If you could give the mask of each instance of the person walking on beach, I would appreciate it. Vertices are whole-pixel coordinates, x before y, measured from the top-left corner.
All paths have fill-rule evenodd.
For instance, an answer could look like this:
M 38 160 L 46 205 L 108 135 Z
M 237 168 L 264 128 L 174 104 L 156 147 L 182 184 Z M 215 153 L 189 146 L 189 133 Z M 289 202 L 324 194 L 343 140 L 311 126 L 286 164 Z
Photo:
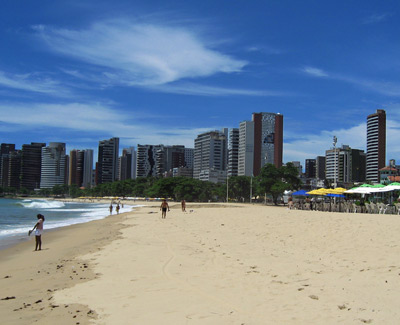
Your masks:
M 45 220 L 44 216 L 42 214 L 38 214 L 37 217 L 38 221 L 35 225 L 32 230 L 29 231 L 29 236 L 35 229 L 35 251 L 40 250 L 41 250 L 42 240 L 41 241 L 41 236 L 43 232 L 43 224 Z
M 166 218 L 166 213 L 168 208 L 168 211 L 170 211 L 169 206 L 166 200 L 164 199 L 160 207 L 160 210 L 162 210 L 162 218 Z
M 182 212 L 186 212 L 186 203 L 184 199 L 181 201 L 181 204 Z
M 120 206 L 121 205 L 117 204 L 116 209 L 117 214 L 119 214 Z
M 113 207 L 112 202 L 109 207 L 110 215 L 112 215 Z

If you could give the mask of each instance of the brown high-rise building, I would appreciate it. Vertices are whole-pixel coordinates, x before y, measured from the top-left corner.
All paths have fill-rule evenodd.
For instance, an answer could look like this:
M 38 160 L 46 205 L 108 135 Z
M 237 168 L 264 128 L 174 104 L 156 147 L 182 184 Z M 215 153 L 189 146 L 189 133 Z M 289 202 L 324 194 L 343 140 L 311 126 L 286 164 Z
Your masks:
M 254 150 L 253 171 L 253 175 L 255 176 L 259 175 L 262 167 L 266 164 L 273 164 L 278 168 L 282 166 L 283 146 L 283 115 L 274 113 L 268 113 L 262 112 L 260 113 L 253 113 L 254 133 Z
M 69 174 L 68 185 L 76 185 L 79 187 L 81 187 L 83 183 L 84 165 L 84 151 L 80 150 L 71 150 L 70 152 L 69 163 Z
M 370 114 L 367 118 L 367 148 L 366 179 L 367 181 L 378 182 L 380 181 L 379 176 L 379 169 L 385 167 L 386 153 L 386 114 L 384 110 L 378 109 L 375 114 Z

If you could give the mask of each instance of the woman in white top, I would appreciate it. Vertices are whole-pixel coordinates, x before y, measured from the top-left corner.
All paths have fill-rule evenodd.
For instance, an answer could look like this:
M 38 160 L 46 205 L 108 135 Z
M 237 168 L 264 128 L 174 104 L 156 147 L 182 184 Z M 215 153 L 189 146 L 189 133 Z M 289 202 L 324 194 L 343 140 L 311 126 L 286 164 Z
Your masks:
M 35 241 L 36 239 L 35 247 L 35 251 L 40 250 L 41 250 L 41 246 L 42 242 L 41 240 L 41 236 L 43 232 L 43 226 L 45 219 L 43 215 L 39 214 L 37 215 L 38 221 L 35 225 L 32 230 L 29 231 L 29 236 L 35 229 Z

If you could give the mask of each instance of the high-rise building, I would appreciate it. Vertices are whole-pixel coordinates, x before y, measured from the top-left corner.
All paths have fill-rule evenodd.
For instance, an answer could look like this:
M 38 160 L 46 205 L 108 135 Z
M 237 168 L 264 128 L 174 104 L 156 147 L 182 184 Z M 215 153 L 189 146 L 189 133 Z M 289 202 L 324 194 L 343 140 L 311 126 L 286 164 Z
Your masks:
M 82 182 L 82 186 L 86 188 L 91 188 L 94 183 L 93 180 L 93 156 L 94 154 L 92 149 L 85 149 L 84 152 L 83 174 Z
M 185 167 L 190 168 L 188 169 L 193 169 L 194 163 L 194 148 L 185 148 L 185 153 L 184 151 L 185 159 Z
M 76 185 L 80 187 L 90 188 L 92 184 L 93 164 L 93 149 L 77 150 L 70 150 L 69 162 L 69 166 L 68 185 Z
M 69 160 L 69 174 L 68 185 L 76 185 L 81 188 L 83 182 L 83 178 L 84 156 L 84 152 L 81 150 L 75 150 L 75 149 L 70 151 Z
M 239 126 L 239 141 L 238 164 L 238 176 L 254 176 L 253 170 L 254 164 L 254 121 L 242 121 Z
M 268 163 L 273 164 L 278 168 L 282 166 L 283 144 L 283 115 L 279 114 L 262 112 L 263 113 L 253 113 L 254 131 L 254 164 L 253 171 L 255 176 L 259 175 L 262 167 Z
M 162 162 L 164 157 L 163 152 L 163 145 L 143 145 L 137 144 L 137 153 L 136 176 L 139 177 L 147 177 L 154 176 L 152 177 L 162 176 L 158 174 L 162 168 Z
M 48 146 L 42 148 L 42 156 L 40 188 L 52 188 L 56 185 L 62 185 L 66 184 L 67 164 L 67 158 L 65 150 L 65 143 L 50 142 Z
M 324 156 L 317 156 L 316 159 L 316 178 L 322 180 L 324 180 L 326 177 L 326 157 Z
M 22 145 L 21 164 L 21 187 L 31 190 L 38 189 L 40 188 L 41 170 L 42 148 L 47 145 L 44 143 L 33 143 Z
M 302 171 L 303 167 L 300 162 L 301 161 L 291 161 L 290 163 L 296 168 L 298 172 L 298 176 L 302 176 Z
M 273 164 L 278 168 L 282 166 L 283 144 L 283 115 L 274 113 L 260 112 L 262 113 L 253 113 L 251 122 L 247 121 L 240 123 L 239 132 L 239 158 L 238 175 L 256 176 L 259 175 L 262 167 L 266 164 Z
M 9 155 L 8 178 L 8 182 L 7 187 L 18 189 L 20 189 L 20 185 L 21 177 L 20 179 L 21 171 L 21 150 L 12 151 Z
M 316 159 L 306 159 L 305 162 L 305 177 L 308 178 L 315 178 L 316 176 Z
M 182 145 L 175 145 L 173 146 L 164 146 L 164 160 L 165 158 L 164 167 L 165 165 L 164 171 L 171 171 L 175 168 L 184 167 L 185 165 L 185 147 Z
M 195 143 L 194 166 L 193 177 L 200 180 L 216 182 L 224 182 L 226 179 L 226 138 L 224 134 L 218 131 L 211 131 L 209 132 L 203 133 L 197 136 Z
M 97 182 L 99 184 L 116 181 L 118 177 L 118 168 L 119 146 L 119 138 L 114 137 L 107 140 L 103 140 L 99 142 L 98 157 Z
M 237 128 L 229 128 L 227 134 L 227 172 L 229 177 L 236 176 L 238 176 L 239 152 L 239 129 Z
M 368 115 L 367 120 L 367 147 L 366 180 L 374 182 L 379 182 L 379 169 L 385 167 L 386 151 L 386 115 L 385 110 L 379 109 L 376 112 L 376 113 Z
M 136 152 L 133 146 L 129 148 L 125 148 L 122 152 L 122 155 L 119 159 L 119 180 L 134 179 L 136 178 Z
M 344 183 L 361 182 L 365 180 L 365 174 L 366 156 L 363 150 L 355 149 L 350 148 L 348 145 L 344 145 L 340 148 L 332 149 L 326 151 L 326 179 L 333 181 Z
M 9 157 L 10 153 L 15 151 L 15 144 L 10 144 L 2 143 L 0 146 L 0 186 L 5 187 L 7 187 L 8 181 L 9 161 Z

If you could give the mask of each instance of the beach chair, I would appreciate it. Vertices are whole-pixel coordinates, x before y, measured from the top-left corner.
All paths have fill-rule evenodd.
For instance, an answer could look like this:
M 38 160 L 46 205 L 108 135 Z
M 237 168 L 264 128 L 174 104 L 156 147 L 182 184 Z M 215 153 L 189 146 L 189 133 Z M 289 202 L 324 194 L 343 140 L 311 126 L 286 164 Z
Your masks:
M 351 212 L 356 213 L 360 212 L 360 207 L 354 203 L 352 203 L 352 209 L 353 211 Z
M 387 210 L 387 206 L 385 204 L 381 203 L 377 203 L 377 207 L 378 207 L 379 214 L 385 214 Z
M 351 203 L 349 202 L 345 202 L 344 205 L 344 210 L 346 213 L 350 213 L 351 211 Z
M 394 205 L 395 209 L 395 213 L 398 215 L 400 215 L 400 203 L 395 203 Z
M 376 214 L 374 213 L 379 213 L 377 206 L 375 203 L 372 202 L 370 203 L 371 213 Z
M 371 207 L 370 203 L 365 203 L 366 211 L 366 213 L 371 214 L 369 213 L 373 213 L 371 211 Z

